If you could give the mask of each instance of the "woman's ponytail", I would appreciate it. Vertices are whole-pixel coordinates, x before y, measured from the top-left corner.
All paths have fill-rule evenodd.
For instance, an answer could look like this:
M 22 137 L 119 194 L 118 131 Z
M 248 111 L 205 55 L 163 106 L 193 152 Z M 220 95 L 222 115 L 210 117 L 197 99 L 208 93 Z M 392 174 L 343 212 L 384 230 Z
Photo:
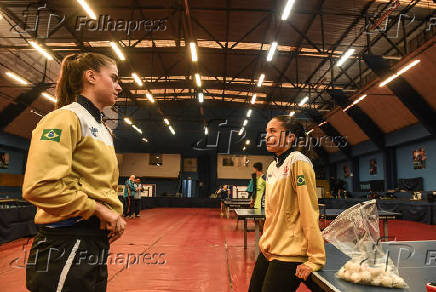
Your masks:
M 71 54 L 65 57 L 62 62 L 61 65 L 60 75 L 56 87 L 57 108 L 60 108 L 71 103 L 76 101 L 78 95 L 82 92 L 83 89 L 84 71 L 91 69 L 97 72 L 101 71 L 99 67 L 111 64 L 115 64 L 114 60 L 102 54 L 96 53 L 82 53 L 80 54 Z

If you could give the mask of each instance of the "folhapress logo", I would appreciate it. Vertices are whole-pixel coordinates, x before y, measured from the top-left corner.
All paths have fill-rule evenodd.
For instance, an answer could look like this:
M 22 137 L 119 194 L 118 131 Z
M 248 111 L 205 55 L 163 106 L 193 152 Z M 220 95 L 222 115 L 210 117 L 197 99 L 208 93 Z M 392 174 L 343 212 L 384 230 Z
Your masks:
M 110 15 L 100 15 L 96 20 L 88 18 L 87 16 L 77 16 L 75 26 L 75 30 L 78 31 L 86 30 L 94 32 L 109 32 L 107 31 L 116 32 L 124 32 L 128 35 L 136 31 L 154 32 L 159 31 L 165 31 L 167 28 L 167 19 L 136 19 L 132 20 L 118 19 L 112 19 Z

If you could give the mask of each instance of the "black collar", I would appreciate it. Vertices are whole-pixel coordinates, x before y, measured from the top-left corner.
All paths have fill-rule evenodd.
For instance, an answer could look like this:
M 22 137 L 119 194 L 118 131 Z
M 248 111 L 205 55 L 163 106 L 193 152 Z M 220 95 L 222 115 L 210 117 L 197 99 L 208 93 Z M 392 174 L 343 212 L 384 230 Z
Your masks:
M 276 166 L 279 167 L 283 164 L 285 160 L 292 151 L 291 147 L 290 149 L 289 149 L 280 155 L 278 157 L 275 153 L 274 155 L 274 159 L 276 162 Z
M 77 103 L 78 103 L 86 109 L 95 119 L 98 123 L 101 123 L 102 121 L 102 117 L 103 115 L 95 105 L 87 98 L 82 95 L 79 95 L 77 99 Z

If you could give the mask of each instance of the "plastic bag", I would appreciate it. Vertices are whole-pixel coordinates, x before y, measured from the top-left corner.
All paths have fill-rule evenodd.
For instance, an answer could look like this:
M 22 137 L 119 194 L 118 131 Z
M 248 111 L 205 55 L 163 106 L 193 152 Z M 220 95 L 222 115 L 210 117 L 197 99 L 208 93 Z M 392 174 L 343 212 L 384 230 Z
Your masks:
M 379 218 L 375 199 L 366 202 L 357 204 L 341 213 L 323 232 L 323 238 L 333 245 L 342 252 L 351 258 L 336 274 L 336 277 L 343 279 L 349 282 L 377 286 L 381 286 L 391 288 L 409 288 L 402 277 L 400 277 L 397 269 L 390 258 L 386 254 L 379 243 L 380 236 L 379 227 Z

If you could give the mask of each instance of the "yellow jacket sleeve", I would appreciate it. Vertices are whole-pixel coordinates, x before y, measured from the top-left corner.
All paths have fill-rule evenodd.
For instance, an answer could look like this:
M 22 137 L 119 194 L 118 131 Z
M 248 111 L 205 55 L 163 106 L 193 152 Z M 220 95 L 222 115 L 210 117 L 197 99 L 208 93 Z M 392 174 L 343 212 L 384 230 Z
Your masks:
M 80 122 L 75 113 L 67 110 L 56 110 L 42 119 L 32 133 L 32 138 L 26 166 L 26 171 L 23 186 L 23 198 L 27 200 L 46 212 L 51 215 L 66 218 L 80 216 L 87 220 L 95 212 L 95 201 L 89 198 L 86 193 L 80 191 L 73 187 L 74 183 L 77 183 L 77 178 L 72 177 L 71 173 L 72 167 L 72 157 L 77 145 L 81 138 L 81 129 Z
M 296 161 L 293 165 L 293 176 L 292 181 L 293 187 L 295 187 L 298 199 L 298 205 L 301 217 L 301 223 L 303 231 L 307 241 L 307 251 L 308 261 L 304 263 L 306 265 L 312 268 L 313 272 L 322 268 L 325 264 L 325 255 L 324 242 L 319 227 L 319 214 L 318 199 L 316 195 L 316 183 L 315 174 L 312 167 L 309 163 L 302 161 Z

